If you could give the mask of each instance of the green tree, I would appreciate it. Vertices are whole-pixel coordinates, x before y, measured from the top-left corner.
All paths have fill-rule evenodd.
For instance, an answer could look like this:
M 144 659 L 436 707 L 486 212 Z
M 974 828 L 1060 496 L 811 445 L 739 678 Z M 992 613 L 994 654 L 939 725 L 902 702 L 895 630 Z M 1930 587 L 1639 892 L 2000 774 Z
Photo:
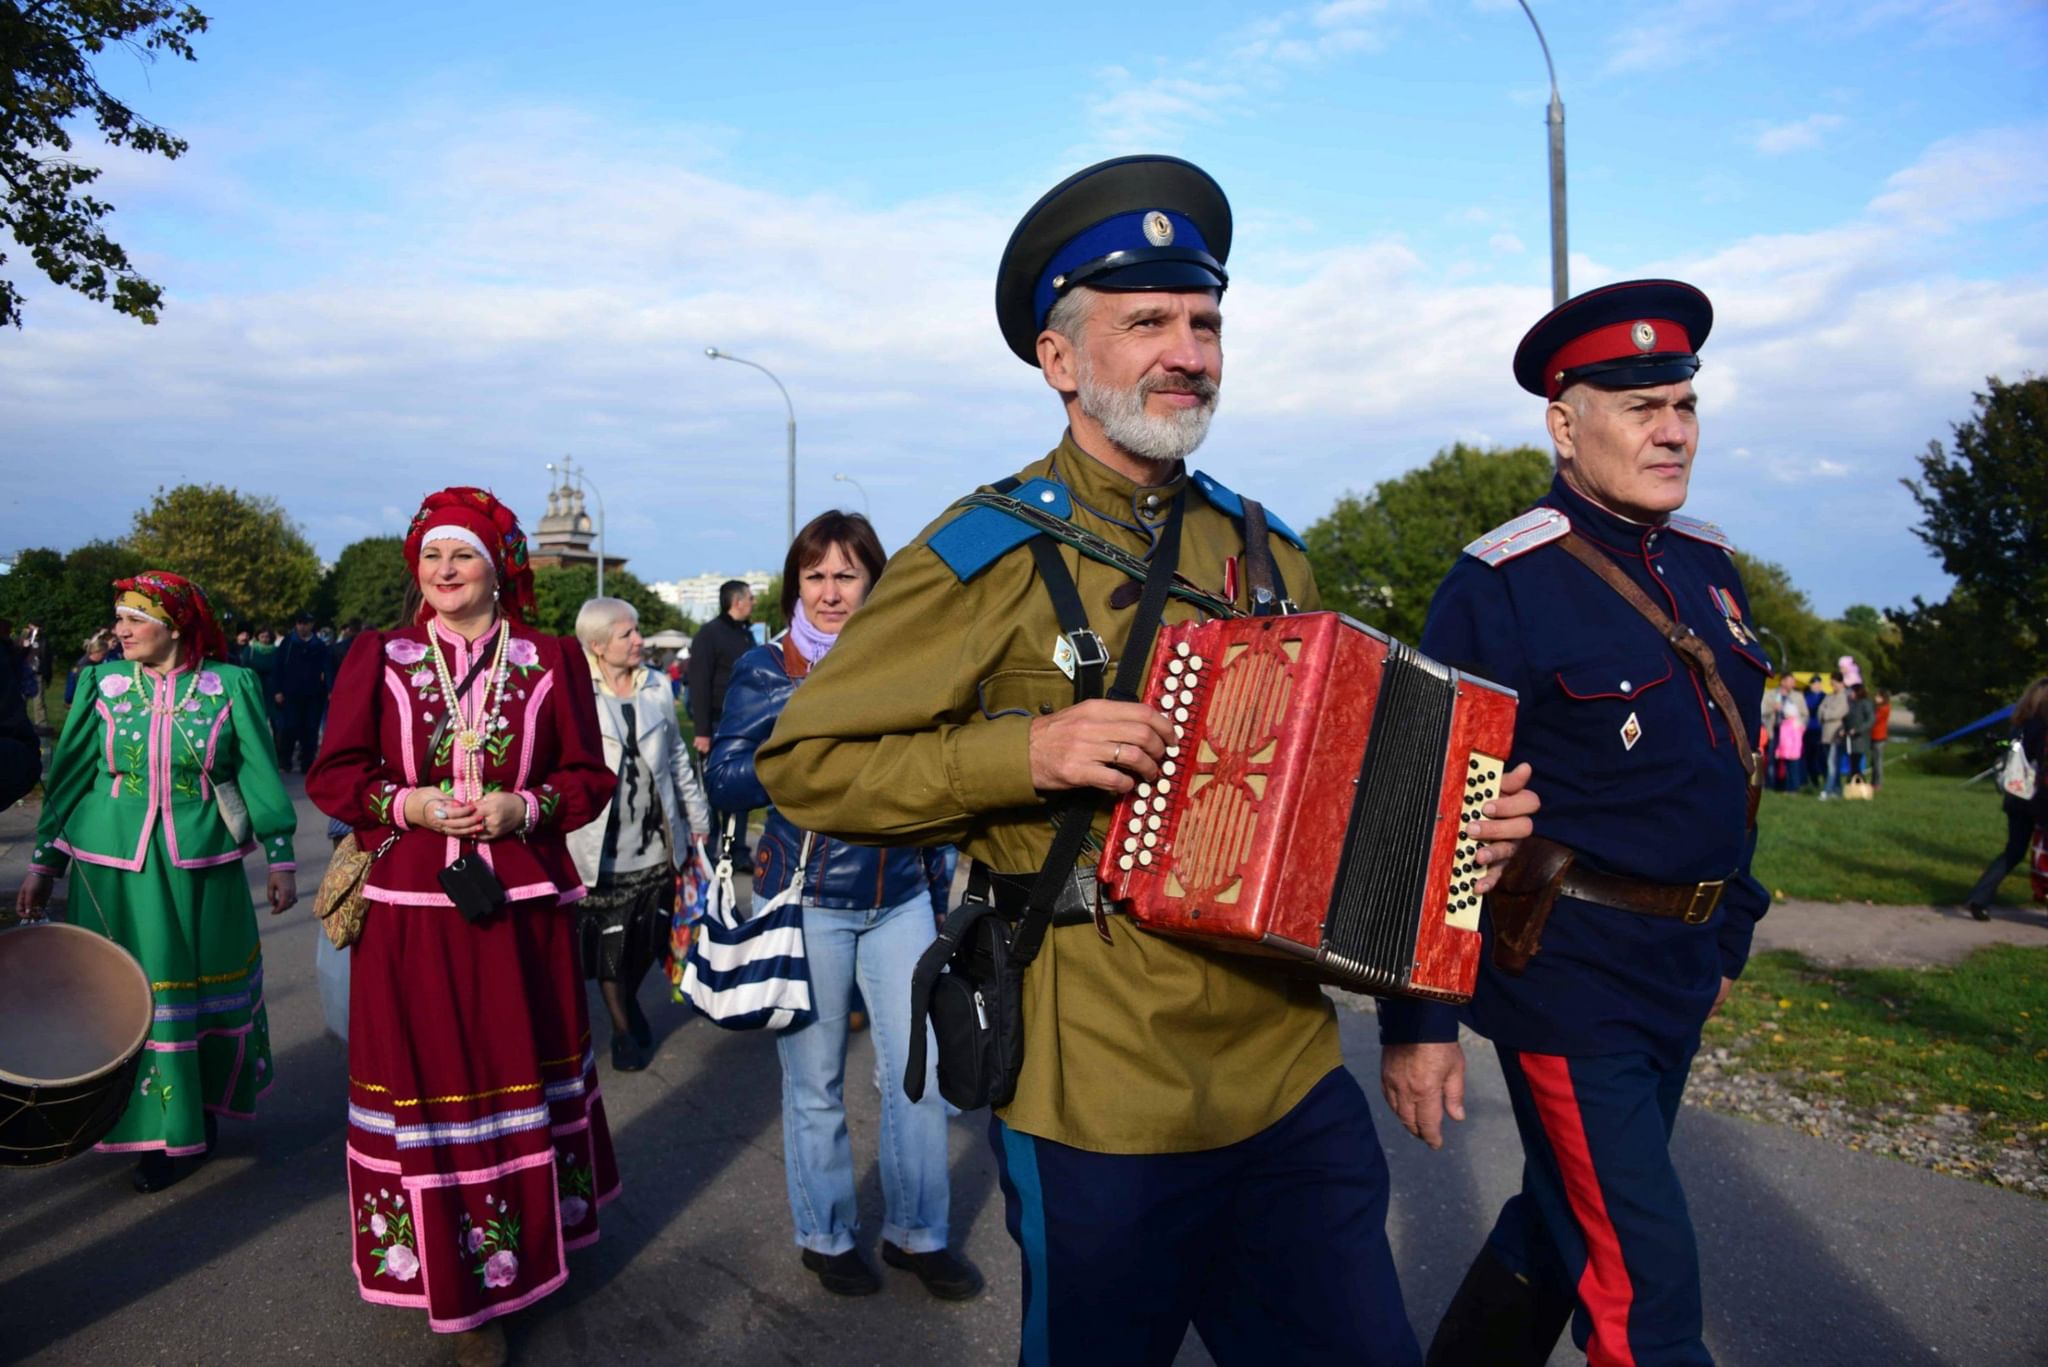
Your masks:
M 1309 527 L 1304 537 L 1325 607 L 1343 612 L 1409 642 L 1418 640 L 1436 587 L 1467 543 L 1528 507 L 1549 486 L 1553 458 L 1532 446 L 1484 450 L 1460 443 L 1439 452 L 1428 464 L 1377 485 L 1369 495 L 1346 494 L 1327 515 Z
M 1946 601 L 1931 605 L 1916 597 L 1911 607 L 1889 613 L 1898 628 L 1900 685 L 1912 693 L 1917 714 L 1935 731 L 1951 729 L 2010 701 L 2048 664 L 2044 613 L 2048 613 L 2048 379 L 2030 376 L 2013 385 L 1990 377 L 1987 391 L 1975 395 L 1975 416 L 1955 426 L 1949 450 L 1934 441 L 1920 460 L 1921 479 L 1902 481 L 1923 514 L 1917 532 L 1957 583 Z
M 358 620 L 371 627 L 381 628 L 399 625 L 409 580 L 402 536 L 365 537 L 345 547 L 325 575 L 320 592 L 323 620 L 338 624 Z
M 223 486 L 189 484 L 158 492 L 149 505 L 137 512 L 126 545 L 152 567 L 179 573 L 201 585 L 230 636 L 240 626 L 256 627 L 283 622 L 311 605 L 321 579 L 320 564 L 309 541 L 274 498 L 245 495 Z
M 136 273 L 124 249 L 108 237 L 101 223 L 114 207 L 88 192 L 102 172 L 70 158 L 77 119 L 88 116 L 106 144 L 175 159 L 187 150 L 187 143 L 139 114 L 100 85 L 93 60 L 113 48 L 148 64 L 160 53 L 195 61 L 191 39 L 207 29 L 208 20 L 195 6 L 147 0 L 0 0 L 0 183 L 0 242 L 10 235 L 51 281 L 102 302 L 149 325 L 156 322 L 163 289 Z M 0 323 L 20 326 L 22 297 L 10 281 L 0 278 Z
M 18 625 L 31 621 L 41 623 L 53 652 L 54 672 L 59 679 L 82 652 L 85 637 L 112 624 L 113 580 L 131 576 L 147 566 L 133 552 L 116 542 L 94 542 L 83 545 L 66 555 L 50 549 L 29 549 L 18 554 L 11 573 L 0 577 L 0 614 Z
M 749 619 L 751 623 L 763 625 L 767 637 L 772 637 L 784 630 L 787 625 L 780 605 L 783 588 L 783 577 L 779 573 L 772 577 L 765 590 L 755 596 L 753 610 Z
M 535 571 L 536 613 L 532 624 L 538 630 L 564 636 L 573 634 L 576 617 L 583 603 L 596 595 L 595 565 L 544 567 Z M 619 598 L 633 605 L 639 614 L 640 629 L 645 634 L 680 628 L 683 620 L 677 610 L 657 597 L 637 576 L 607 565 L 605 585 L 606 596 Z

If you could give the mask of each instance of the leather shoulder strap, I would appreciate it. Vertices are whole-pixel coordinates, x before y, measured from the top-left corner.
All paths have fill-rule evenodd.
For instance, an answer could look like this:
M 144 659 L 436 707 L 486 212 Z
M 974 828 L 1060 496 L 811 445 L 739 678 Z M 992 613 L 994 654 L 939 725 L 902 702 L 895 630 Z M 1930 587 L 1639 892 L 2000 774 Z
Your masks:
M 1242 526 L 1245 549 L 1246 585 L 1253 615 L 1274 615 L 1294 610 L 1271 549 L 1269 521 L 1262 504 L 1252 498 L 1241 498 Z
M 1741 715 L 1720 674 L 1712 651 L 1691 628 L 1677 624 L 1644 593 L 1615 563 L 1572 532 L 1556 543 L 1603 580 L 1653 626 L 1703 682 L 1727 725 L 1752 786 L 1751 816 L 1753 820 L 1756 805 L 1754 796 L 1762 780 L 1752 740 L 1741 723 Z

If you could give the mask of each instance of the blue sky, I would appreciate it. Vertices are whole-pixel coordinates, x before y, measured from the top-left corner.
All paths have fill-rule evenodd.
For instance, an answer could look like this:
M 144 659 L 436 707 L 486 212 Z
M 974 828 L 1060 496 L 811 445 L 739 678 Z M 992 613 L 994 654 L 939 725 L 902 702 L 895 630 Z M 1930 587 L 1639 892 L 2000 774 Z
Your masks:
M 27 328 L 0 338 L 0 450 L 47 477 L 0 510 L 0 549 L 117 534 L 157 484 L 205 478 L 280 497 L 328 557 L 356 537 L 399 529 L 421 491 L 449 482 L 489 483 L 534 518 L 552 459 L 574 452 L 607 496 L 611 546 L 649 579 L 778 562 L 783 509 L 781 400 L 761 375 L 702 357 L 712 343 L 772 367 L 790 387 L 799 417 L 799 516 L 860 499 L 834 472 L 860 480 L 886 542 L 899 545 L 958 493 L 1036 457 L 1059 435 L 1055 398 L 1003 348 L 991 317 L 992 270 L 1015 217 L 1056 179 L 1099 157 L 1149 149 L 1189 156 L 1218 176 L 1238 212 L 1222 412 L 1197 463 L 1305 526 L 1341 494 L 1410 468 L 1450 441 L 1536 441 L 1541 408 L 1512 385 L 1507 359 L 1549 299 L 1542 56 L 1512 0 L 1343 0 L 1317 5 L 532 5 L 488 4 L 215 5 L 197 65 L 105 62 L 106 79 L 193 143 L 177 164 L 107 155 L 116 234 L 169 294 L 163 325 L 148 330 L 32 281 Z M 1983 0 L 1607 5 L 1539 3 L 1568 111 L 1573 289 L 1646 274 L 1678 274 L 1705 287 L 1720 313 L 1701 379 L 1704 439 L 1692 505 L 1759 555 L 1786 564 L 1824 610 L 1944 591 L 1897 481 L 1983 385 L 2048 366 L 2048 8 Z

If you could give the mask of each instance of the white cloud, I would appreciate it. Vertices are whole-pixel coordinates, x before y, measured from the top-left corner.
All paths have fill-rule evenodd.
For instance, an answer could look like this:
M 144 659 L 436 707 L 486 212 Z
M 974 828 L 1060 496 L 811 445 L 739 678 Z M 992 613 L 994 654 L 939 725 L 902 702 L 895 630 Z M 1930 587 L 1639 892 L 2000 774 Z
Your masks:
M 1818 113 L 1796 121 L 1767 128 L 1758 133 L 1753 144 L 1758 151 L 1768 156 L 1818 149 L 1822 144 L 1824 135 L 1844 125 L 1846 121 L 1841 115 Z
M 1491 250 L 1500 255 L 1516 255 L 1526 251 L 1525 245 L 1519 236 L 1510 232 L 1498 232 L 1489 237 L 1488 244 Z
M 1937 143 L 1919 161 L 1889 177 L 1887 191 L 1870 202 L 1874 215 L 1902 221 L 1922 230 L 1936 230 L 1960 224 L 1999 218 L 2048 202 L 2048 163 L 2040 154 L 2048 142 L 2048 122 L 2016 127 L 1989 129 Z

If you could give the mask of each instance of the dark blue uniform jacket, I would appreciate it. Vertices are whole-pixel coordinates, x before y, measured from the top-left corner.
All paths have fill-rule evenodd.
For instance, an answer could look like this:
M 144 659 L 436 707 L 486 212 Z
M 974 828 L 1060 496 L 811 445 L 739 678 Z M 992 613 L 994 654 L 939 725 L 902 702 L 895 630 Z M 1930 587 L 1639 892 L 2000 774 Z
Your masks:
M 1746 830 L 1747 779 L 1727 723 L 1681 658 L 1625 600 L 1553 541 L 1491 564 L 1467 553 L 1447 575 L 1433 602 L 1420 648 L 1435 659 L 1515 688 L 1520 697 L 1512 763 L 1531 762 L 1542 805 L 1535 832 L 1576 849 L 1582 865 L 1668 885 L 1728 879 L 1713 918 L 1698 926 L 1560 897 L 1543 932 L 1541 950 L 1519 978 L 1492 967 L 1490 920 L 1481 917 L 1488 943 L 1473 1001 L 1465 1008 L 1384 1000 L 1380 1005 L 1382 1040 L 1389 1043 L 1454 1040 L 1459 1018 L 1505 1048 L 1561 1055 L 1647 1052 L 1669 1067 L 1691 1053 L 1723 977 L 1739 976 L 1769 895 L 1749 874 L 1754 833 Z M 1709 642 L 1753 744 L 1770 664 L 1755 637 L 1733 558 L 1713 527 L 1679 518 L 1666 527 L 1631 523 L 1584 500 L 1558 479 L 1538 505 L 1563 512 L 1575 533 L 1612 557 L 1671 617 Z
M 798 682 L 786 671 L 780 642 L 748 649 L 733 668 L 713 746 L 706 760 L 705 779 L 711 805 L 722 813 L 768 807 L 763 835 L 757 845 L 753 892 L 759 904 L 785 888 L 799 861 L 803 834 L 774 808 L 754 769 L 755 751 L 767 740 Z M 956 855 L 950 846 L 879 848 L 857 845 L 819 835 L 814 840 L 802 898 L 814 905 L 837 909 L 870 909 L 894 906 L 924 890 L 937 917 L 947 912 Z

